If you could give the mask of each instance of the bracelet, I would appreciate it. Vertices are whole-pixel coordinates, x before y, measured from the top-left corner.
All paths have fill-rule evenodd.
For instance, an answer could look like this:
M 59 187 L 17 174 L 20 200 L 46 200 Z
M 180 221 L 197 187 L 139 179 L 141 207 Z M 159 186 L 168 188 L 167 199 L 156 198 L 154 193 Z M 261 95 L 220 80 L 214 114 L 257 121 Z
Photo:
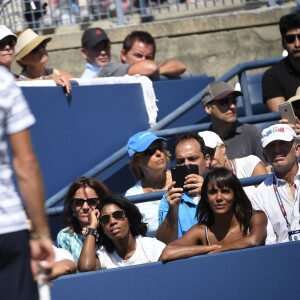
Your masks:
M 45 239 L 50 239 L 51 237 L 50 232 L 30 232 L 30 239 L 34 240 Z
M 91 235 L 95 237 L 96 242 L 97 242 L 99 237 L 99 233 L 98 233 L 97 229 L 95 229 L 88 227 L 86 230 L 85 234 L 84 234 L 86 238 L 88 235 Z

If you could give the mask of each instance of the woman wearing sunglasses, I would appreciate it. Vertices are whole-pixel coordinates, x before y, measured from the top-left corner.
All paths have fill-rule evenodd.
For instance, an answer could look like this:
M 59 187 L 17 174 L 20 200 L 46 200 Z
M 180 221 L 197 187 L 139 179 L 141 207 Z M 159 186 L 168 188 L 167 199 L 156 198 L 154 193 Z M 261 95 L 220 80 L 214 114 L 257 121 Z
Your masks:
M 135 195 L 164 190 L 172 183 L 171 171 L 166 169 L 171 157 L 170 153 L 167 149 L 167 146 L 164 138 L 156 136 L 156 135 L 148 131 L 142 131 L 144 132 L 139 132 L 131 137 L 128 141 L 127 148 L 128 155 L 130 159 L 129 166 L 132 174 L 137 181 L 135 185 L 128 190 L 125 194 L 126 197 Z M 160 200 L 136 204 L 143 215 L 143 221 L 148 224 L 148 235 L 153 236 L 158 227 L 158 211 Z
M 89 224 L 86 237 L 83 246 L 78 263 L 78 270 L 82 272 L 90 271 L 100 269 L 109 269 L 119 267 L 148 263 L 158 261 L 165 244 L 159 241 L 155 238 L 145 237 L 147 226 L 142 220 L 142 216 L 138 209 L 134 204 L 123 197 L 118 195 L 110 195 L 103 198 L 98 206 L 99 210 L 94 210 L 89 213 Z
M 16 35 L 12 33 L 10 29 L 9 29 L 4 25 L 0 25 L 0 65 L 5 67 L 9 70 L 11 69 L 11 65 L 14 60 L 15 57 L 14 52 L 14 47 L 16 44 L 17 39 Z
M 65 71 L 52 68 L 47 68 L 46 64 L 48 61 L 48 53 L 46 49 L 47 45 L 52 39 L 52 38 L 35 33 L 32 29 L 27 29 L 19 34 L 15 48 L 16 56 L 16 61 L 22 68 L 21 72 L 20 77 L 26 79 L 45 79 L 54 80 L 56 84 L 65 87 L 68 94 L 71 90 L 71 85 L 69 79 L 74 77 L 69 73 Z
M 64 218 L 67 227 L 60 231 L 57 236 L 57 243 L 59 248 L 64 248 L 72 254 L 76 263 L 78 260 L 84 240 L 84 235 L 89 224 L 88 214 L 95 210 L 101 199 L 109 193 L 108 188 L 101 182 L 94 178 L 81 177 L 72 183 L 69 188 L 65 199 L 64 208 Z
M 196 215 L 199 222 L 190 229 L 180 238 L 170 243 L 164 250 L 161 256 L 162 261 L 167 261 L 181 259 L 204 254 L 209 254 L 264 245 L 267 234 L 267 218 L 264 212 L 260 211 L 254 211 L 250 201 L 244 191 L 240 182 L 234 174 L 229 170 L 225 168 L 215 168 L 208 173 L 203 183 L 201 194 L 201 199 L 197 206 Z

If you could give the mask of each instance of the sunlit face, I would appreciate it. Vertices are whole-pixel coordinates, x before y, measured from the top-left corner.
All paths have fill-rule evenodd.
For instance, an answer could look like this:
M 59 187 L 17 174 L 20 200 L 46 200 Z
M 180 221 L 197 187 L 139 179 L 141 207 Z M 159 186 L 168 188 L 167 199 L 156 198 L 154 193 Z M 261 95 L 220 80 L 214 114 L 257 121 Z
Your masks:
M 218 100 L 214 100 L 208 103 L 205 107 L 206 112 L 212 116 L 212 118 L 228 123 L 233 123 L 236 121 L 237 117 L 237 100 L 234 95 L 230 95 L 226 97 L 226 98 Z
M 207 162 L 202 152 L 201 151 L 201 147 L 199 143 L 194 139 L 186 139 L 188 140 L 184 140 L 177 144 L 175 151 L 175 161 L 177 166 L 184 165 L 193 164 L 198 165 L 200 175 L 201 173 L 202 175 L 205 171 Z
M 82 54 L 85 59 L 92 65 L 102 67 L 109 63 L 111 59 L 111 46 L 109 42 L 110 41 L 103 41 L 92 47 L 82 48 Z
M 264 149 L 264 155 L 268 163 L 270 163 L 276 172 L 283 173 L 289 171 L 295 163 L 300 153 L 300 146 L 299 144 L 295 146 L 294 145 L 293 141 L 289 142 L 280 140 L 275 140 L 267 145 Z
M 144 174 L 146 170 L 164 170 L 166 169 L 167 161 L 165 153 L 165 147 L 162 141 L 157 140 L 159 141 L 154 141 L 148 148 L 147 150 L 142 153 L 141 154 L 139 158 L 139 166 L 144 172 Z
M 224 155 L 225 151 L 225 147 L 223 144 L 221 148 L 221 146 L 217 146 L 215 150 L 215 152 L 212 158 L 211 157 L 210 168 L 223 167 L 225 166 L 226 159 Z
M 9 69 L 15 57 L 14 50 L 14 46 L 16 42 L 16 40 L 15 38 L 11 36 L 8 36 L 0 40 L 0 65 L 1 65 Z
M 89 212 L 94 210 L 96 208 L 97 204 L 88 204 L 88 201 L 84 201 L 82 205 L 78 205 L 78 202 L 83 202 L 81 201 L 77 201 L 82 199 L 84 200 L 93 199 L 97 199 L 99 198 L 95 191 L 92 188 L 88 187 L 84 187 L 86 188 L 80 187 L 82 188 L 78 189 L 73 197 L 71 204 L 72 210 L 74 214 L 76 219 L 78 219 L 79 223 L 83 227 L 87 226 L 89 224 L 88 217 Z M 91 201 L 94 202 L 96 201 Z
M 131 64 L 144 60 L 148 59 L 149 60 L 154 60 L 154 50 L 152 45 L 146 44 L 138 40 L 136 40 L 133 44 L 132 48 L 126 53 L 124 49 L 122 50 L 121 55 L 121 61 L 126 64 Z
M 291 57 L 295 59 L 299 59 L 300 57 L 300 42 L 299 38 L 300 32 L 300 28 L 296 28 L 298 29 L 294 29 L 288 30 L 283 39 L 283 43 L 282 41 L 283 47 L 286 51 L 287 50 L 289 57 Z
M 229 212 L 233 210 L 232 209 L 234 201 L 234 191 L 230 188 L 225 187 L 221 188 L 220 189 L 217 185 L 212 186 L 208 183 L 207 195 L 207 199 L 212 210 L 215 214 L 224 214 Z
M 43 65 L 43 66 L 47 63 L 48 59 L 48 53 L 46 49 L 47 45 L 47 43 L 46 42 L 42 42 L 42 43 L 32 50 L 31 52 L 21 59 L 21 63 L 26 66 L 38 66 Z
M 110 239 L 114 241 L 115 240 L 120 240 L 128 237 L 130 233 L 130 230 L 128 218 L 126 216 L 126 212 L 123 216 L 119 216 L 115 218 L 113 214 L 117 211 L 119 212 L 123 209 L 118 206 L 114 204 L 108 204 L 104 206 L 103 207 L 100 212 L 100 216 L 99 221 L 102 215 L 109 215 L 109 220 L 107 224 L 101 224 L 103 230 L 105 235 Z

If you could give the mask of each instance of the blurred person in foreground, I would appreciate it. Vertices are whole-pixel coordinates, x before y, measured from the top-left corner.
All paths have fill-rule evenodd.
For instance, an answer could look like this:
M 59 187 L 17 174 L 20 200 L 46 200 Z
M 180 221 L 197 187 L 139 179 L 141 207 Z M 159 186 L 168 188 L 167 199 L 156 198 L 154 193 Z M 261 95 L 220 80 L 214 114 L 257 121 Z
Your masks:
M 51 239 L 44 208 L 44 191 L 39 166 L 32 147 L 29 129 L 35 122 L 35 118 L 31 113 L 20 89 L 16 86 L 14 77 L 7 68 L 0 66 L 0 92 L 1 120 L 0 137 L 1 141 L 0 156 L 1 171 L 0 192 L 0 218 L 1 222 L 0 231 L 0 299 L 38 299 L 37 287 L 33 279 L 37 274 L 39 267 L 50 270 L 53 264 L 54 256 Z M 30 235 L 30 243 L 28 243 L 29 235 L 26 216 L 21 199 L 16 190 L 12 176 L 14 169 L 20 194 L 24 200 L 26 209 L 32 222 L 32 231 Z M 13 171 L 10 165 L 10 158 L 8 150 L 8 143 L 11 150 Z
M 139 132 L 129 138 L 127 145 L 127 150 L 130 160 L 129 165 L 131 172 L 137 181 L 135 185 L 125 192 L 125 197 L 158 191 L 167 190 L 168 186 L 172 183 L 172 179 L 170 170 L 167 170 L 167 166 L 170 162 L 171 155 L 167 148 L 166 140 L 148 131 L 142 131 L 144 132 Z M 143 216 L 143 221 L 148 224 L 148 234 L 153 235 L 158 227 L 158 211 L 160 200 L 150 201 L 136 204 Z

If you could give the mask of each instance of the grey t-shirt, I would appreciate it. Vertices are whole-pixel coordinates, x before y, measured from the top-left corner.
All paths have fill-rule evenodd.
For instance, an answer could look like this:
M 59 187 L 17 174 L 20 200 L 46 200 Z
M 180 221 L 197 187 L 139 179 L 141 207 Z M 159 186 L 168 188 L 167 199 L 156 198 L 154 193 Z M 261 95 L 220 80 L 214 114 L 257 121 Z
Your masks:
M 97 75 L 97 77 L 120 77 L 126 75 L 128 72 L 129 67 L 131 66 L 130 64 L 126 64 L 113 62 L 109 62 L 108 64 L 101 68 L 100 72 Z

